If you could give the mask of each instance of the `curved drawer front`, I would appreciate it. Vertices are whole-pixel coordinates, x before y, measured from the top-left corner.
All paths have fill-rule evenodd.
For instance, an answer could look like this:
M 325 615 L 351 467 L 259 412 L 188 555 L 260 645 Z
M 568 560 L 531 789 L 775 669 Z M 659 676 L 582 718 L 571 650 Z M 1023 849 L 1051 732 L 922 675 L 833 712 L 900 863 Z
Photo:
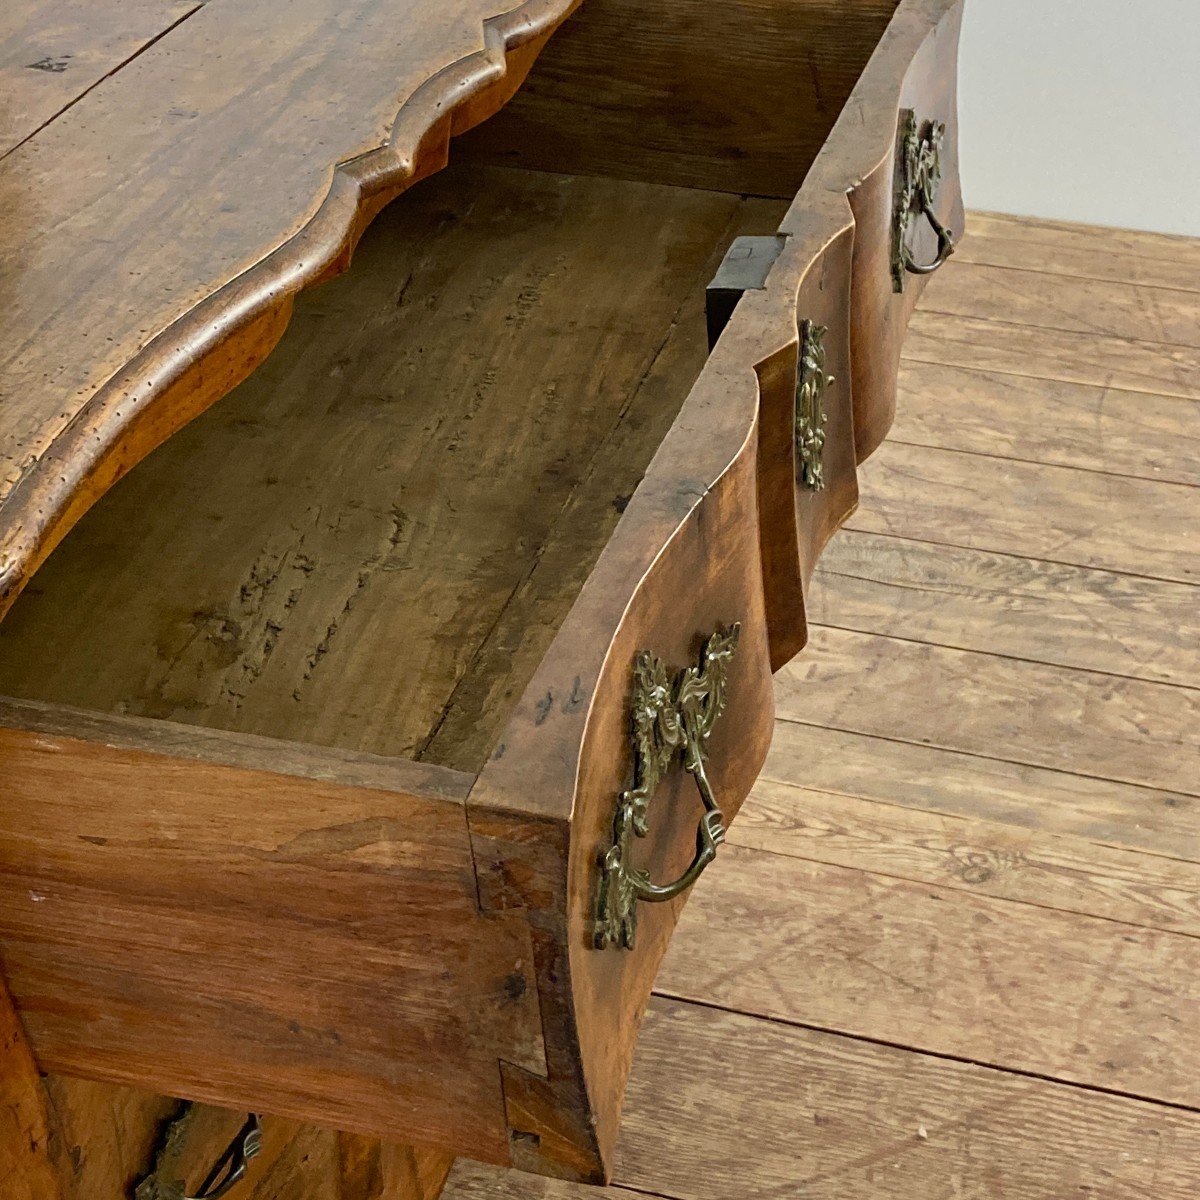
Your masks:
M 484 911 L 523 909 L 530 913 L 546 1051 L 546 1073 L 502 1067 L 513 1162 L 531 1170 L 599 1180 L 607 1173 L 639 1020 L 683 901 L 702 869 L 720 870 L 719 834 L 707 813 L 719 809 L 722 824 L 735 814 L 765 759 L 773 713 L 771 674 L 805 643 L 804 592 L 822 547 L 857 504 L 856 467 L 890 425 L 901 336 L 921 283 L 916 274 L 895 294 L 889 260 L 895 135 L 901 102 L 947 115 L 939 215 L 954 224 L 953 75 L 958 13 L 952 0 L 906 0 L 835 132 L 779 229 L 777 258 L 762 282 L 744 293 L 687 401 L 473 790 L 468 805 Z M 914 255 L 928 253 L 925 234 L 914 226 L 910 246 Z M 711 700 L 719 676 L 723 703 Z
M 894 420 L 897 372 L 903 335 L 926 280 L 963 232 L 964 216 L 958 176 L 956 68 L 962 8 L 960 0 L 907 0 L 901 7 L 863 74 L 784 224 L 785 231 L 803 219 L 806 202 L 813 188 L 846 194 L 856 227 L 851 282 L 852 388 L 857 459 L 862 462 L 881 442 Z
M 849 316 L 852 227 L 814 209 L 793 233 L 772 271 L 764 297 L 752 297 L 739 314 L 732 334 L 748 339 L 769 334 L 764 326 L 773 321 L 776 338 L 787 334 L 787 344 L 756 363 L 760 397 L 758 485 L 764 584 L 773 669 L 778 669 L 800 651 L 806 641 L 805 598 L 811 574 L 827 541 L 854 510 L 858 495 L 852 407 Z
M 958 174 L 956 72 L 961 5 L 954 6 L 916 46 L 897 93 L 898 72 L 886 41 L 863 75 L 862 89 L 887 100 L 876 116 L 890 143 L 890 154 L 848 194 L 857 227 L 852 282 L 855 420 L 858 459 L 862 461 L 880 444 L 894 420 L 898 363 L 905 329 L 932 267 L 946 251 L 937 234 L 939 226 L 956 240 L 963 233 L 963 209 Z M 898 33 L 894 53 L 900 53 L 903 40 Z M 921 212 L 922 201 L 928 201 L 929 212 Z
M 774 711 L 757 511 L 758 386 L 752 365 L 721 349 L 711 357 L 522 701 L 468 800 L 471 831 L 485 911 L 524 909 L 530 913 L 546 1051 L 546 1074 L 503 1065 L 513 1163 L 541 1172 L 600 1179 L 608 1168 L 640 1016 L 682 904 L 701 869 L 720 870 L 722 832 L 753 784 L 769 746 Z
M 715 852 L 710 870 L 721 870 L 719 842 L 757 776 L 769 746 L 774 709 L 755 519 L 755 457 L 750 447 L 699 503 L 654 563 L 630 605 L 612 645 L 596 691 L 580 759 L 568 884 L 570 953 L 575 1007 L 588 1086 L 606 1137 L 615 1134 L 616 1111 L 632 1053 L 635 1031 L 689 885 Z
M 759 244 L 733 247 L 711 290 L 710 322 L 721 328 L 721 347 L 754 367 L 760 392 L 758 491 L 766 613 L 774 669 L 797 655 L 807 640 L 804 597 L 817 560 L 827 541 L 858 505 L 856 466 L 881 442 L 893 420 L 901 340 L 926 278 L 951 251 L 950 233 L 962 233 L 962 206 L 957 177 L 955 82 L 960 5 L 956 0 L 905 0 L 774 238 L 751 239 Z M 736 309 L 722 326 L 733 295 L 742 291 Z

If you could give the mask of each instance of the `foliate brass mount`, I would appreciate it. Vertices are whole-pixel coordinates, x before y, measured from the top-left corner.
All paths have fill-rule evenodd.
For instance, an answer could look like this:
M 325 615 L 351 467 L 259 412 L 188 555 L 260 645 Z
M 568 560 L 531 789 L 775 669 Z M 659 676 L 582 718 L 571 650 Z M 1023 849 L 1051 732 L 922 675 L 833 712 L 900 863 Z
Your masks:
M 907 274 L 929 274 L 944 262 L 954 250 L 953 234 L 940 223 L 935 211 L 936 198 L 941 176 L 941 153 L 945 130 L 944 122 L 926 121 L 923 132 L 919 130 L 915 112 L 910 109 L 901 110 L 896 163 L 895 204 L 893 219 L 891 266 L 894 292 L 904 292 Z M 928 263 L 918 263 L 913 258 L 909 243 L 912 225 L 922 216 L 929 222 L 937 237 L 937 251 L 934 260 Z
M 835 382 L 834 377 L 826 372 L 824 338 L 827 328 L 805 318 L 800 324 L 800 337 L 794 423 L 798 478 L 803 486 L 811 490 L 821 490 L 824 486 L 822 461 L 827 418 L 823 403 L 825 390 Z
M 697 665 L 684 668 L 671 679 L 662 659 L 644 650 L 635 659 L 630 735 L 633 758 L 633 785 L 618 796 L 612 844 L 603 855 L 593 944 L 599 949 L 611 946 L 634 948 L 638 901 L 659 902 L 670 900 L 688 888 L 714 857 L 725 835 L 724 818 L 712 792 L 705 769 L 706 742 L 725 706 L 728 669 L 738 641 L 740 625 L 719 629 L 704 641 Z M 648 806 L 658 786 L 677 756 L 696 782 L 704 810 L 697 828 L 695 858 L 682 875 L 668 885 L 653 884 L 647 871 L 632 865 L 633 840 L 648 834 Z
M 179 1161 L 186 1148 L 196 1110 L 195 1104 L 186 1103 L 180 1112 L 166 1127 L 156 1152 L 152 1170 L 136 1184 L 132 1192 L 133 1200 L 217 1200 L 228 1195 L 245 1178 L 250 1162 L 262 1152 L 262 1129 L 258 1114 L 248 1114 L 238 1133 L 218 1158 L 195 1193 L 188 1196 L 184 1183 L 175 1178 L 179 1168 Z

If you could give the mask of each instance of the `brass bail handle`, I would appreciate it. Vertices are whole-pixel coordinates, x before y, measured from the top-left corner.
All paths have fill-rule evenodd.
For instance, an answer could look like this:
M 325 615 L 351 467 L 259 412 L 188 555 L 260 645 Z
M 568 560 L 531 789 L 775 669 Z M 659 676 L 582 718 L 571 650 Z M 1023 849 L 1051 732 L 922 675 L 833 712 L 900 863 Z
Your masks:
M 693 775 L 705 810 L 701 816 L 697 829 L 696 853 L 692 862 L 678 878 L 669 884 L 659 885 L 652 882 L 648 875 L 641 876 L 635 872 L 632 884 L 638 899 L 650 902 L 662 902 L 672 899 L 691 886 L 716 855 L 717 848 L 725 839 L 724 817 L 715 799 L 702 762 L 697 756 L 695 768 L 686 767 Z
M 671 680 L 663 661 L 646 651 L 639 653 L 635 661 L 630 733 L 634 766 L 634 784 L 619 795 L 611 845 L 600 859 L 601 875 L 594 936 L 595 948 L 617 946 L 631 950 L 635 943 L 638 902 L 669 901 L 690 887 L 713 859 L 725 836 L 724 817 L 714 795 L 705 767 L 706 743 L 715 723 L 724 710 L 728 668 L 736 647 L 740 625 L 717 629 L 703 644 L 698 665 L 685 668 Z M 696 783 L 703 807 L 696 834 L 696 852 L 690 865 L 671 883 L 655 884 L 647 871 L 632 865 L 633 840 L 648 835 L 648 804 L 677 755 Z
M 194 1196 L 185 1196 L 182 1200 L 216 1200 L 229 1194 L 236 1185 L 245 1177 L 250 1162 L 260 1154 L 262 1146 L 262 1132 L 259 1117 L 255 1114 L 250 1114 L 239 1132 L 214 1165 Z
M 935 271 L 954 251 L 953 235 L 940 221 L 928 203 L 922 204 L 922 212 L 933 229 L 937 238 L 937 252 L 935 258 L 929 263 L 918 263 L 908 256 L 904 267 L 910 274 L 927 275 Z
M 919 127 L 914 110 L 906 109 L 901 112 L 896 160 L 895 206 L 893 220 L 892 274 L 894 291 L 903 293 L 906 274 L 927 275 L 936 270 L 954 251 L 953 233 L 937 218 L 935 207 L 942 172 L 941 155 L 946 125 L 939 121 L 928 121 L 923 132 Z M 910 246 L 911 225 L 919 218 L 924 218 L 934 231 L 937 241 L 936 255 L 932 261 L 923 263 L 914 260 Z
M 187 1195 L 185 1184 L 177 1178 L 181 1156 L 186 1150 L 198 1106 L 193 1103 L 185 1103 L 181 1111 L 162 1132 L 151 1171 L 134 1185 L 131 1191 L 132 1200 L 219 1200 L 227 1195 L 245 1178 L 249 1165 L 262 1151 L 262 1130 L 258 1114 L 248 1114 L 237 1134 L 210 1169 L 196 1193 Z

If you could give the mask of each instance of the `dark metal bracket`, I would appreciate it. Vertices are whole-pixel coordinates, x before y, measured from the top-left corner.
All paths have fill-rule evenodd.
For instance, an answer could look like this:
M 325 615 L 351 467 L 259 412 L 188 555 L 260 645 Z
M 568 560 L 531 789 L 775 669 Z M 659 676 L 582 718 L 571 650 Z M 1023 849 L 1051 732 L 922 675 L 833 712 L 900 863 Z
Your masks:
M 734 239 L 706 290 L 706 310 L 709 347 L 711 351 L 729 321 L 738 302 L 746 291 L 764 289 L 769 271 L 779 256 L 787 240 L 784 234 L 768 236 L 741 236 Z
M 245 1178 L 250 1162 L 262 1152 L 262 1132 L 260 1120 L 257 1114 L 249 1114 L 239 1131 L 208 1172 L 196 1193 L 188 1196 L 183 1182 L 174 1178 L 180 1157 L 185 1149 L 196 1106 L 188 1102 L 166 1128 L 156 1151 L 153 1169 L 134 1186 L 132 1200 L 217 1200 L 228 1195 Z

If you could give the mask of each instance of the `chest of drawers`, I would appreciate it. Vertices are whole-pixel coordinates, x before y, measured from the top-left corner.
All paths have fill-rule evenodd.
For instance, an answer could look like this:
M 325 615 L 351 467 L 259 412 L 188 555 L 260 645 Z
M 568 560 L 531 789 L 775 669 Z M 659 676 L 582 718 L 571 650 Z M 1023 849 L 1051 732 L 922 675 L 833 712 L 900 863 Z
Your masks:
M 383 1139 L 576 1179 L 606 1177 L 640 1016 L 688 888 L 709 864 L 761 765 L 771 735 L 771 673 L 804 646 L 804 590 L 822 546 L 857 504 L 855 470 L 889 428 L 900 342 L 923 279 L 959 235 L 954 79 L 959 6 L 951 0 L 766 0 L 717 6 L 703 0 L 493 0 L 239 6 L 217 1 L 162 16 L 173 25 L 78 93 L 30 101 L 0 171 L 4 191 L 0 515 L 0 771 L 0 959 L 25 1046 L 85 1145 L 97 1084 L 149 1090 L 126 1104 L 136 1145 L 117 1167 L 55 1160 L 65 1194 L 116 1195 L 144 1172 L 170 1096 L 348 1132 L 343 1147 Z M 27 5 L 24 48 L 55 40 Z M 312 1171 L 350 1172 L 345 1151 Z

